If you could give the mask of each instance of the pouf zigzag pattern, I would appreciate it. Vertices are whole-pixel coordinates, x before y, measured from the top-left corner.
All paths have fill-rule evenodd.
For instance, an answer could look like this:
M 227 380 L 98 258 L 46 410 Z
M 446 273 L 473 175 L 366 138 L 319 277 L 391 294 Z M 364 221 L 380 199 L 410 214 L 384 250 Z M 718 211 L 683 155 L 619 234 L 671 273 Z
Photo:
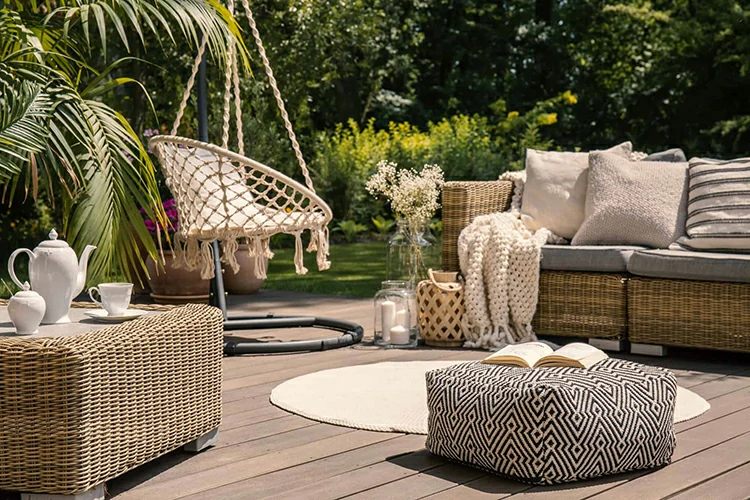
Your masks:
M 429 372 L 426 374 L 429 412 L 427 449 L 441 456 L 533 484 L 552 484 L 597 477 L 602 475 L 660 466 L 669 463 L 676 444 L 673 421 L 677 389 L 675 377 L 669 371 L 622 360 L 608 359 L 587 370 L 563 367 L 528 369 L 471 362 Z

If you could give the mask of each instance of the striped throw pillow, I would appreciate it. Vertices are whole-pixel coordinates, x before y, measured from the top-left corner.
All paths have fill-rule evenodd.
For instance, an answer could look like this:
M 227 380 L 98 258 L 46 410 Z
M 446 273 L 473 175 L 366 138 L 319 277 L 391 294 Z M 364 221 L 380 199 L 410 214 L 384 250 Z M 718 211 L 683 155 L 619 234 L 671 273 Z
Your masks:
M 687 236 L 678 240 L 677 244 L 691 250 L 704 250 L 745 253 L 750 251 L 750 158 L 723 161 L 710 159 L 694 158 L 689 161 L 689 188 L 686 227 Z

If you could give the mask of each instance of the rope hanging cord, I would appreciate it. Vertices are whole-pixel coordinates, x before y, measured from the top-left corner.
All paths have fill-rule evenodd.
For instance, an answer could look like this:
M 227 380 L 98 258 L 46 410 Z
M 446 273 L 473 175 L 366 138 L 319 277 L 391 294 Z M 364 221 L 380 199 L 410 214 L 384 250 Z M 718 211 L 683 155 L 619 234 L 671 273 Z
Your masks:
M 214 274 L 212 241 L 218 240 L 222 245 L 222 261 L 231 266 L 235 273 L 240 269 L 235 254 L 239 247 L 238 239 L 245 239 L 250 257 L 255 257 L 255 276 L 265 279 L 266 259 L 274 257 L 269 247 L 269 239 L 273 234 L 283 233 L 295 235 L 295 265 L 298 275 L 308 272 L 303 263 L 302 232 L 309 229 L 311 236 L 307 251 L 317 251 L 317 265 L 320 270 L 328 269 L 328 224 L 333 217 L 330 208 L 316 193 L 247 0 L 242 0 L 243 5 L 273 93 L 304 179 L 305 186 L 263 164 L 244 156 L 239 78 L 236 41 L 230 37 L 227 46 L 227 63 L 225 68 L 221 147 L 182 137 L 177 135 L 207 44 L 205 39 L 201 42 L 170 135 L 154 136 L 149 143 L 159 159 L 173 195 L 178 213 L 178 230 L 174 237 L 175 267 L 200 268 L 203 279 L 212 278 Z M 233 92 L 238 154 L 228 150 Z M 234 9 L 231 1 L 228 9 L 232 14 Z

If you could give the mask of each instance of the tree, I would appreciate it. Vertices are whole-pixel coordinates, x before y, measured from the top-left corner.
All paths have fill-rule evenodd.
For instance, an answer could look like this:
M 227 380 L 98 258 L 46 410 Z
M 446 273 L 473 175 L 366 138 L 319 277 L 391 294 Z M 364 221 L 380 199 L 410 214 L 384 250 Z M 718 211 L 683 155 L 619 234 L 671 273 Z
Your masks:
M 89 268 L 92 279 L 125 273 L 136 265 L 143 266 L 137 246 L 137 239 L 155 256 L 155 246 L 143 223 L 139 208 L 143 207 L 153 216 L 165 221 L 155 178 L 155 169 L 142 143 L 111 95 L 124 85 L 143 86 L 135 79 L 117 75 L 130 59 L 124 57 L 110 62 L 108 55 L 117 44 L 130 52 L 132 42 L 145 46 L 147 34 L 166 47 L 182 37 L 191 47 L 197 47 L 201 35 L 206 37 L 210 53 L 222 61 L 228 37 L 239 38 L 239 29 L 228 11 L 215 0 L 59 0 L 46 2 L 14 2 L 13 7 L 0 10 L 0 180 L 11 197 L 18 188 L 35 197 L 43 193 L 62 208 L 65 234 L 72 245 L 79 250 L 87 243 L 98 246 Z M 241 43 L 243 57 L 248 56 Z

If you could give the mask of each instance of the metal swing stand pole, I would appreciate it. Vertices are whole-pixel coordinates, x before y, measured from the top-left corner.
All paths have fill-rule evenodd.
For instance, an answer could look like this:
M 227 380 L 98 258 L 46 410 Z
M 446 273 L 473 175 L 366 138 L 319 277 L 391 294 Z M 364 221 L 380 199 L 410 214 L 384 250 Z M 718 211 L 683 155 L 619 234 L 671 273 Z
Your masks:
M 340 332 L 338 336 L 306 341 L 268 342 L 226 342 L 224 346 L 224 355 L 281 353 L 288 352 L 320 351 L 349 346 L 361 342 L 364 332 L 363 328 L 358 324 L 337 319 L 302 316 L 278 316 L 273 314 L 237 317 L 229 317 L 227 310 L 226 299 L 218 241 L 212 242 L 214 265 L 214 277 L 210 282 L 210 295 L 209 304 L 220 309 L 224 317 L 224 330 L 260 330 L 264 329 L 313 327 Z M 199 66 L 197 95 L 198 113 L 198 134 L 201 141 L 208 142 L 206 55 L 204 55 Z

